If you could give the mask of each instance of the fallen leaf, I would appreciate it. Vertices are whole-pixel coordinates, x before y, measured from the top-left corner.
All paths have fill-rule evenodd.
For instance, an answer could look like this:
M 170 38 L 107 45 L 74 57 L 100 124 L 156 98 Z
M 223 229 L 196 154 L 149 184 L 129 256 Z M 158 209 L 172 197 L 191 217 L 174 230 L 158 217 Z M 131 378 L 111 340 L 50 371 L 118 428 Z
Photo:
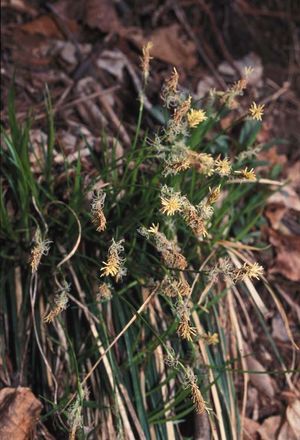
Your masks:
M 1 0 L 1 8 L 7 7 L 8 8 L 14 9 L 22 13 L 25 13 L 30 15 L 34 17 L 38 13 L 36 9 L 28 4 L 25 0 Z
M 20 29 L 30 34 L 38 34 L 44 36 L 48 38 L 59 39 L 65 39 L 63 34 L 53 18 L 48 15 L 43 15 L 35 19 L 20 26 Z M 76 34 L 78 31 L 78 26 L 75 20 L 64 19 L 64 24 L 72 34 Z
M 273 317 L 272 322 L 272 337 L 273 337 L 281 341 L 286 342 L 290 340 L 290 339 L 287 333 L 286 328 L 282 319 L 280 315 L 278 314 L 277 314 Z
M 300 235 L 300 226 L 298 221 L 300 209 L 300 199 L 298 195 L 292 186 L 285 186 L 279 191 L 275 193 L 268 199 L 266 208 L 265 209 L 265 215 L 269 221 L 272 228 L 273 229 L 280 232 L 285 235 Z
M 258 167 L 260 170 L 265 168 L 270 169 L 270 166 L 280 165 L 284 166 L 287 162 L 287 157 L 283 154 L 279 154 L 276 146 L 274 146 L 266 150 L 260 151 L 258 154 L 258 160 L 260 160 L 268 162 L 268 166 L 262 166 Z
M 213 89 L 217 87 L 217 84 L 215 80 L 212 76 L 206 76 L 198 82 L 197 89 L 195 97 L 197 99 L 201 99 L 212 89 Z
M 257 389 L 259 391 L 263 393 L 270 398 L 273 398 L 275 393 L 272 379 L 267 373 L 263 373 L 266 369 L 252 356 L 247 356 L 246 359 L 248 370 L 253 371 L 253 372 L 249 373 L 250 379 L 252 383 Z
M 270 196 L 267 203 L 270 204 L 280 204 L 284 206 L 285 208 L 300 211 L 300 200 L 299 196 L 295 190 L 291 185 L 286 185 L 278 191 Z
M 275 247 L 276 254 L 273 266 L 269 271 L 271 273 L 278 273 L 282 275 L 292 281 L 300 281 L 300 236 L 290 235 L 284 235 L 279 232 L 272 229 L 268 227 L 268 234 L 270 243 Z
M 97 28 L 104 32 L 119 32 L 120 28 L 122 28 L 122 24 L 119 20 L 113 3 L 109 0 L 85 0 L 85 10 L 84 21 L 89 27 L 93 28 Z
M 285 422 L 280 430 L 277 440 L 299 440 L 299 437 L 296 436 L 290 426 L 288 422 Z
M 126 58 L 123 53 L 118 50 L 110 51 L 111 50 L 106 50 L 101 53 L 99 58 L 97 59 L 96 63 L 98 67 L 108 72 L 117 78 L 118 82 L 122 82 L 124 69 L 127 65 L 128 62 Z
M 3 388 L 0 392 L 0 438 L 3 440 L 7 440 L 11 439 L 16 440 L 27 440 L 32 437 L 32 435 L 40 414 L 42 406 L 41 402 L 35 397 L 29 388 L 17 387 L 19 388 Z
M 249 418 L 245 417 L 244 420 L 244 434 L 243 439 L 246 440 L 253 440 L 257 438 L 257 434 L 259 427 L 260 429 L 260 424 L 257 422 Z
M 296 189 L 300 189 L 300 161 L 296 161 L 291 167 L 290 165 L 287 171 L 287 177 L 291 183 L 292 187 Z
M 254 85 L 257 87 L 261 86 L 262 84 L 263 67 L 261 59 L 257 54 L 251 52 L 242 58 L 234 61 L 234 64 L 241 74 L 241 76 L 244 75 L 245 67 L 251 67 L 255 70 L 248 76 L 248 84 Z M 225 75 L 234 76 L 237 74 L 233 68 L 228 62 L 224 61 L 218 67 L 219 72 Z
M 287 409 L 286 413 L 287 421 L 289 424 L 297 439 L 299 439 L 300 437 L 300 400 L 296 400 L 290 404 Z
M 37 34 L 42 35 L 49 38 L 53 38 L 62 39 L 63 35 L 59 28 L 53 19 L 50 16 L 44 15 L 24 24 L 20 28 L 25 32 L 32 34 Z
M 194 43 L 190 40 L 186 40 L 180 35 L 181 29 L 178 24 L 173 24 L 173 25 L 156 29 L 146 39 L 143 35 L 140 29 L 132 28 L 121 31 L 121 35 L 130 40 L 140 48 L 141 48 L 149 41 L 153 42 L 153 47 L 151 50 L 151 55 L 156 58 L 175 66 L 179 67 L 183 67 L 188 69 L 193 67 L 197 64 L 196 47 Z
M 260 433 L 261 440 L 276 440 L 277 436 L 277 432 L 279 428 L 281 421 L 281 417 L 279 416 L 271 416 L 264 420 L 264 421 L 258 430 L 259 435 Z
M 196 47 L 194 43 L 190 40 L 185 40 L 180 35 L 180 26 L 176 24 L 170 26 L 158 29 L 153 32 L 150 39 L 153 44 L 153 48 L 152 53 L 153 57 L 157 58 L 172 65 L 189 69 L 193 67 L 197 64 Z

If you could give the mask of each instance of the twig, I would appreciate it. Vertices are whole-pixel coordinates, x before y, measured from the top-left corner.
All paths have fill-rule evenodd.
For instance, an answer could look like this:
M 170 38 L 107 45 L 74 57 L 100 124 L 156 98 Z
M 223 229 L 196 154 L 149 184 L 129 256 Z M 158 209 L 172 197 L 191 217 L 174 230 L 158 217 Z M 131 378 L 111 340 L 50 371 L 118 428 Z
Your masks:
M 235 72 L 236 73 L 239 78 L 241 74 L 241 73 L 234 62 L 234 60 L 226 46 L 223 37 L 219 31 L 218 28 L 214 15 L 211 10 L 209 5 L 204 1 L 206 0 L 198 0 L 198 2 L 201 6 L 202 8 L 208 16 L 211 24 L 212 29 L 215 35 L 219 45 L 223 53 L 224 57 Z
M 178 19 L 191 39 L 193 40 L 199 53 L 201 57 L 204 61 L 215 78 L 217 82 L 222 89 L 226 89 L 226 83 L 219 74 L 217 70 L 199 43 L 198 39 L 188 23 L 186 16 L 184 12 L 180 6 L 175 2 L 173 9 Z
M 94 364 L 89 372 L 81 382 L 81 386 L 83 386 L 87 381 L 94 371 L 98 366 L 101 362 L 103 358 L 108 352 L 128 329 L 134 322 L 140 314 L 145 308 L 151 300 L 157 291 L 159 287 L 158 285 L 151 293 L 148 297 L 133 316 L 123 328 L 121 331 L 114 339 L 104 351 L 103 353 L 98 360 Z
M 104 96 L 110 94 L 116 90 L 117 90 L 121 87 L 119 85 L 115 85 L 105 90 L 98 91 L 91 94 L 83 97 L 77 98 L 71 101 L 59 108 L 60 102 L 61 104 L 61 99 L 54 105 L 53 110 L 53 114 L 66 109 L 72 107 L 77 104 L 83 102 L 97 98 L 100 96 Z M 44 111 L 43 113 L 40 113 L 34 117 L 34 121 L 43 119 L 47 116 Z M 18 118 L 23 118 L 27 116 L 28 114 L 27 112 L 23 112 L 18 114 Z

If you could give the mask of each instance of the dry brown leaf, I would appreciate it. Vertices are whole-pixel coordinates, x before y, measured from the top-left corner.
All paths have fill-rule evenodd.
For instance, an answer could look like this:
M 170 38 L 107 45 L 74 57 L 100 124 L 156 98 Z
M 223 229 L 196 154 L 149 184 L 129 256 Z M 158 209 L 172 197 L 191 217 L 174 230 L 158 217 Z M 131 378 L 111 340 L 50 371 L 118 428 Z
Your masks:
M 277 440 L 299 440 L 299 437 L 296 437 L 296 436 L 292 430 L 288 422 L 285 422 L 280 430 L 280 432 L 277 438 Z
M 272 229 L 281 233 L 284 235 L 300 235 L 300 225 L 298 220 L 299 216 L 300 208 L 300 199 L 294 189 L 291 186 L 283 188 L 280 192 L 274 194 L 269 198 L 268 203 L 265 210 L 265 215 L 269 221 Z
M 287 157 L 283 154 L 279 154 L 276 146 L 274 146 L 264 151 L 264 150 L 258 153 L 258 159 L 264 161 L 268 162 L 268 165 L 264 166 L 261 166 L 256 169 L 258 169 L 262 170 L 263 169 L 270 169 L 270 166 L 280 165 L 284 166 L 287 162 Z
M 35 397 L 29 388 L 17 387 L 19 388 L 5 388 L 0 391 L 0 436 L 1 440 L 28 440 L 34 430 L 41 411 L 42 405 L 40 401 Z
M 180 35 L 180 29 L 179 25 L 175 24 L 164 28 L 160 28 L 154 31 L 151 36 L 151 40 L 153 44 L 153 48 L 152 52 L 153 56 L 175 66 L 190 68 L 194 67 L 197 63 L 196 52 L 196 45 L 190 40 L 185 42 Z
M 173 24 L 173 25 L 156 29 L 146 39 L 143 35 L 140 29 L 133 29 L 133 28 L 125 30 L 122 34 L 124 37 L 129 39 L 140 48 L 147 42 L 150 41 L 154 44 L 151 50 L 151 55 L 156 58 L 175 66 L 189 69 L 193 67 L 197 64 L 196 47 L 194 43 L 190 40 L 184 40 L 184 37 L 180 35 L 181 27 L 177 24 Z
M 280 426 L 281 421 L 281 417 L 279 416 L 271 416 L 264 420 L 264 421 L 258 430 L 259 435 L 260 433 L 261 440 L 276 440 L 277 438 L 277 432 Z
M 257 434 L 259 427 L 260 429 L 260 424 L 257 422 L 249 418 L 245 417 L 244 420 L 244 434 L 243 439 L 246 440 L 253 440 L 257 438 Z
M 201 99 L 212 89 L 216 88 L 217 86 L 216 80 L 212 77 L 208 75 L 206 75 L 199 81 L 197 85 L 197 89 L 196 93 L 195 98 L 200 100 Z
M 278 273 L 282 275 L 292 281 L 300 281 L 300 236 L 290 235 L 284 235 L 270 228 L 268 230 L 269 240 L 271 244 L 275 247 L 276 251 L 276 255 L 273 267 L 268 271 L 271 273 Z
M 122 27 L 122 23 L 120 22 L 118 17 L 113 3 L 109 0 L 85 0 L 85 13 L 84 20 L 87 25 L 92 28 L 97 28 L 104 32 L 119 32 Z
M 272 337 L 284 342 L 286 342 L 290 340 L 283 321 L 280 315 L 278 313 L 273 317 L 272 322 Z
M 37 34 L 42 35 L 49 38 L 53 38 L 62 39 L 63 35 L 59 28 L 53 19 L 49 16 L 43 15 L 32 21 L 28 22 L 24 24 L 20 27 L 24 32 L 31 34 Z
M 295 435 L 298 440 L 300 437 L 300 401 L 298 400 L 293 401 L 288 407 L 286 412 L 287 422 L 288 422 L 291 429 Z
M 65 37 L 54 19 L 49 15 L 43 15 L 35 19 L 20 26 L 19 29 L 29 34 L 33 35 L 37 34 L 48 38 L 59 39 L 65 39 Z M 70 33 L 77 34 L 79 28 L 77 22 L 74 20 L 64 18 L 63 23 Z
M 254 70 L 248 77 L 248 82 L 250 85 L 254 85 L 259 88 L 262 84 L 263 67 L 261 59 L 257 54 L 251 52 L 242 58 L 234 61 L 234 64 L 243 76 L 246 68 L 251 66 Z M 219 72 L 224 75 L 235 76 L 236 73 L 232 66 L 226 61 L 223 61 L 218 67 Z
M 298 189 L 300 188 L 300 161 L 298 161 L 293 164 L 295 165 L 290 166 L 287 171 L 287 177 L 291 182 L 292 187 Z
M 28 14 L 32 16 L 36 16 L 38 12 L 35 8 L 30 5 L 24 0 L 1 0 L 1 8 L 7 7 L 8 8 L 14 9 L 22 13 L 24 13 Z
M 297 193 L 291 185 L 287 185 L 282 188 L 278 191 L 270 196 L 268 200 L 268 205 L 272 204 L 279 205 L 283 206 L 286 209 L 291 209 L 295 210 L 300 211 L 300 199 Z
M 263 393 L 270 398 L 273 398 L 275 393 L 272 378 L 266 373 L 262 373 L 266 369 L 252 356 L 247 356 L 246 359 L 248 370 L 253 371 L 253 373 L 249 373 L 250 379 L 252 383 L 257 389 L 259 391 Z M 254 373 L 254 371 L 257 372 L 258 373 Z
M 97 60 L 96 63 L 98 67 L 105 70 L 117 78 L 118 82 L 123 82 L 123 74 L 128 62 L 126 58 L 122 52 L 118 50 L 109 51 L 111 50 L 104 50 L 101 54 Z

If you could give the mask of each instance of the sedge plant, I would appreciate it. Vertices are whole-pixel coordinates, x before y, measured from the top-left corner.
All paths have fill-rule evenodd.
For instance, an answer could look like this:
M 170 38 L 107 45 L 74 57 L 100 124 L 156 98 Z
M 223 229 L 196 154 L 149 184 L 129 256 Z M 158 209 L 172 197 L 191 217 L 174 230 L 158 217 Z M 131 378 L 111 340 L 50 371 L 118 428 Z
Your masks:
M 265 331 L 266 304 L 259 288 L 266 282 L 263 268 L 257 261 L 260 246 L 259 228 L 263 221 L 262 212 L 270 188 L 255 172 L 257 152 L 266 147 L 255 142 L 261 126 L 264 107 L 253 102 L 244 114 L 239 107 L 239 98 L 245 91 L 251 68 L 246 69 L 242 78 L 225 91 L 213 91 L 200 102 L 194 102 L 191 96 L 181 89 L 179 76 L 175 68 L 161 90 L 167 122 L 149 138 L 142 135 L 143 104 L 149 78 L 151 43 L 143 49 L 142 66 L 144 88 L 140 96 L 140 108 L 136 133 L 131 148 L 120 158 L 103 137 L 102 152 L 98 153 L 88 144 L 93 173 L 83 169 L 79 150 L 75 165 L 66 158 L 62 167 L 55 164 L 54 158 L 59 146 L 55 144 L 55 129 L 50 97 L 46 95 L 48 123 L 48 143 L 41 146 L 43 154 L 38 167 L 31 166 L 35 152 L 30 140 L 31 119 L 23 125 L 16 120 L 13 91 L 8 99 L 9 128 L 2 130 L 1 237 L 6 243 L 1 248 L 1 308 L 2 312 L 1 349 L 1 381 L 8 385 L 29 385 L 44 404 L 39 430 L 44 423 L 56 438 L 147 439 L 184 439 L 194 435 L 185 431 L 186 421 L 198 417 L 211 433 L 212 439 L 242 439 L 247 396 L 248 373 L 246 359 L 243 354 L 251 351 L 252 332 L 249 308 Z M 270 334 L 276 369 L 284 372 L 287 368 Z M 222 119 L 234 114 L 230 128 L 222 129 Z

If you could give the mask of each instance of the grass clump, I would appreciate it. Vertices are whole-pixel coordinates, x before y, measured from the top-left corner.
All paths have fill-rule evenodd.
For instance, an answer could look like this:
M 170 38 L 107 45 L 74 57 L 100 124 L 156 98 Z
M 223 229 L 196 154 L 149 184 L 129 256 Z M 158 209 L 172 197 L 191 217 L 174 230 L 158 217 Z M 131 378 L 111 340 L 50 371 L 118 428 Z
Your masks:
M 211 429 L 223 439 L 236 438 L 242 431 L 247 385 L 242 398 L 238 398 L 236 386 L 239 376 L 234 370 L 245 368 L 241 327 L 248 316 L 239 316 L 245 302 L 253 306 L 253 312 L 263 318 L 266 307 L 251 280 L 261 278 L 264 270 L 255 260 L 253 244 L 259 245 L 257 230 L 268 191 L 255 174 L 255 152 L 263 147 L 255 144 L 263 108 L 253 104 L 248 115 L 242 115 L 225 131 L 219 123 L 238 105 L 238 98 L 246 88 L 248 69 L 243 78 L 225 92 L 214 91 L 199 105 L 180 89 L 178 72 L 174 70 L 163 86 L 162 96 L 168 115 L 165 126 L 150 141 L 141 138 L 140 127 L 143 110 L 143 95 L 141 101 L 138 128 L 131 149 L 118 159 L 113 147 L 104 144 L 100 155 L 89 146 L 93 173 L 83 170 L 79 151 L 75 167 L 66 160 L 59 168 L 54 161 L 57 148 L 50 100 L 47 96 L 48 122 L 48 144 L 42 146 L 44 153 L 37 171 L 29 161 L 34 153 L 30 140 L 30 120 L 22 127 L 16 120 L 12 93 L 9 105 L 9 129 L 2 132 L 3 145 L 1 153 L 3 166 L 1 208 L 2 238 L 7 239 L 2 251 L 2 306 L 4 321 L 2 337 L 9 352 L 9 362 L 3 365 L 7 384 L 14 375 L 19 383 L 29 385 L 44 401 L 43 422 L 61 439 L 68 431 L 70 438 L 115 438 L 168 439 L 183 438 L 182 427 L 184 421 L 194 410 L 202 417 L 208 417 Z M 145 86 L 149 78 L 150 48 L 149 44 L 145 49 L 142 65 Z M 277 362 L 283 364 L 277 351 Z

